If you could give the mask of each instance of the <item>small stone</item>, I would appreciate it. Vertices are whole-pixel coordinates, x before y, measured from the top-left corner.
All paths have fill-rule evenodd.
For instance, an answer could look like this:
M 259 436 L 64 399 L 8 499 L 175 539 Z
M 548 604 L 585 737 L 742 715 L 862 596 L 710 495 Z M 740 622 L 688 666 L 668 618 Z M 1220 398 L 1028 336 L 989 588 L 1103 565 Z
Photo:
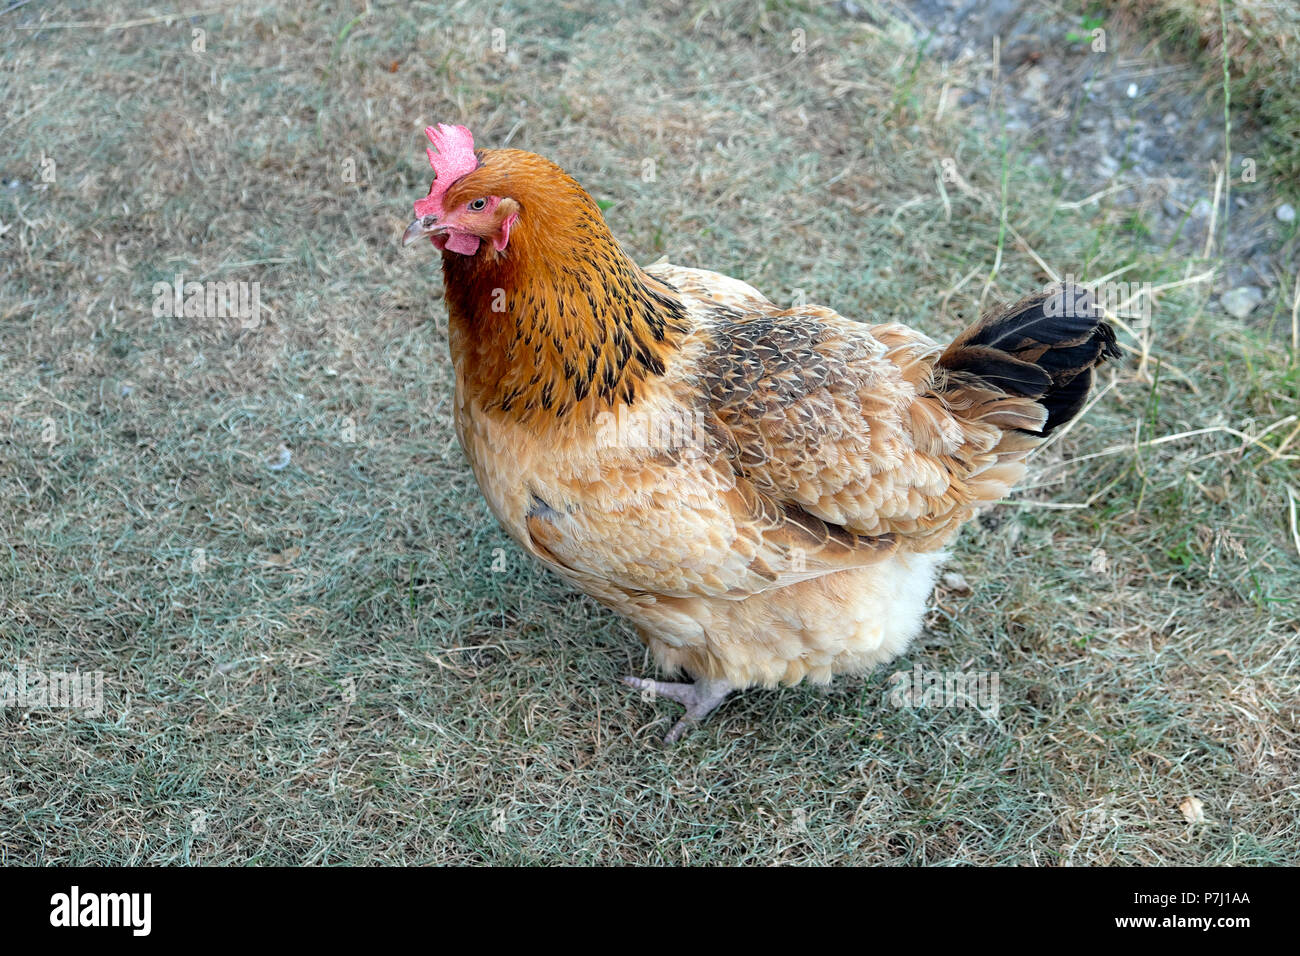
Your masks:
M 1212 205 L 1208 199 L 1202 197 L 1196 201 L 1191 210 L 1191 216 L 1195 219 L 1203 219 L 1208 218 L 1212 210 Z
M 1290 223 L 1294 221 L 1296 217 L 1296 212 L 1293 206 L 1288 203 L 1284 203 L 1275 210 L 1276 219 L 1284 223 Z
M 1127 97 L 1131 99 L 1136 97 L 1138 93 L 1138 88 L 1136 83 L 1130 83 L 1127 88 L 1126 93 Z
M 944 588 L 958 594 L 970 594 L 972 590 L 964 576 L 957 572 L 950 571 L 943 574 L 941 580 Z
M 1024 84 L 1027 93 L 1035 97 L 1041 97 L 1050 79 L 1048 71 L 1038 66 L 1033 66 L 1026 73 L 1024 77 Z
M 1221 295 L 1220 302 L 1225 311 L 1233 317 L 1240 320 L 1246 318 L 1263 300 L 1262 290 L 1255 286 L 1243 286 L 1231 290 Z

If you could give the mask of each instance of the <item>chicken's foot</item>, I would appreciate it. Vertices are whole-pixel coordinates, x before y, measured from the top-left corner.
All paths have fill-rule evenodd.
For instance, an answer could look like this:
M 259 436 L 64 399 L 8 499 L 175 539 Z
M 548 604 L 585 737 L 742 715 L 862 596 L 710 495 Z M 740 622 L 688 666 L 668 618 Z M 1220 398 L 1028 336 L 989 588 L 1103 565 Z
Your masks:
M 666 735 L 663 742 L 667 745 L 675 743 L 692 725 L 702 720 L 723 702 L 733 688 L 725 678 L 713 679 L 701 678 L 690 684 L 663 682 L 629 676 L 624 678 L 624 684 L 639 690 L 653 698 L 662 696 L 676 701 L 686 706 L 686 713 Z

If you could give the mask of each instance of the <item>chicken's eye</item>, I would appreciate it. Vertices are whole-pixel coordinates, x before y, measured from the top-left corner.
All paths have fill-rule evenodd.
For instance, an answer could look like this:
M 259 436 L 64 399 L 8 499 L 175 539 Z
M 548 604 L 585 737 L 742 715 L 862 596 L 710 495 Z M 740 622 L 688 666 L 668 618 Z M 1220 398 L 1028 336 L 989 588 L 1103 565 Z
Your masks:
M 479 211 L 485 208 L 487 202 L 486 198 L 479 198 L 468 203 L 468 209 L 475 211 Z

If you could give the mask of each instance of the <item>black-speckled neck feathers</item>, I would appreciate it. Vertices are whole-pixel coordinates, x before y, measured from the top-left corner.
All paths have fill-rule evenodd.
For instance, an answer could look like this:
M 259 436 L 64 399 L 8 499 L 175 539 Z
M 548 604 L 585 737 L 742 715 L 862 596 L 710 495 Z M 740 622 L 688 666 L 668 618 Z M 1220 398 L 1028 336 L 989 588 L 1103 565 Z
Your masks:
M 600 209 L 580 185 L 549 160 L 520 150 L 490 150 L 479 153 L 482 166 L 456 183 L 447 194 L 449 206 L 486 195 L 514 199 L 520 210 L 505 250 L 497 250 L 486 244 L 472 257 L 444 251 L 443 266 L 454 356 L 462 364 L 466 387 L 483 406 L 536 422 L 566 417 L 583 410 L 591 414 L 620 403 L 634 406 L 644 380 L 663 373 L 666 359 L 686 330 L 686 313 L 675 289 L 647 275 L 624 253 L 608 229 Z

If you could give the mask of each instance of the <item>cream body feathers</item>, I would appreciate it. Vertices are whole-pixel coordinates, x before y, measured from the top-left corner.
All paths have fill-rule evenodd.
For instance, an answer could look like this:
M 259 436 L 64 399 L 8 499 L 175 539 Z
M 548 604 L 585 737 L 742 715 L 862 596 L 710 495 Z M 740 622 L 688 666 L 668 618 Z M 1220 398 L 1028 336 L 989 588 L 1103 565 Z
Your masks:
M 1003 419 L 1041 425 L 1044 411 L 1032 402 L 999 394 L 976 413 L 960 413 L 935 391 L 940 348 L 924 335 L 897 325 L 867 326 L 817 307 L 780 311 L 752 287 L 716 273 L 662 265 L 646 270 L 678 291 L 688 317 L 688 333 L 660 376 L 646 382 L 635 405 L 592 419 L 576 414 L 541 429 L 478 403 L 463 385 L 465 351 L 453 328 L 452 352 L 457 364 L 456 426 L 489 507 L 516 541 L 567 581 L 631 620 L 663 669 L 726 680 L 738 687 L 828 680 L 837 673 L 863 671 L 899 655 L 918 632 L 944 546 L 976 508 L 1000 498 L 1023 472 L 1022 458 L 1039 439 L 1003 428 Z

